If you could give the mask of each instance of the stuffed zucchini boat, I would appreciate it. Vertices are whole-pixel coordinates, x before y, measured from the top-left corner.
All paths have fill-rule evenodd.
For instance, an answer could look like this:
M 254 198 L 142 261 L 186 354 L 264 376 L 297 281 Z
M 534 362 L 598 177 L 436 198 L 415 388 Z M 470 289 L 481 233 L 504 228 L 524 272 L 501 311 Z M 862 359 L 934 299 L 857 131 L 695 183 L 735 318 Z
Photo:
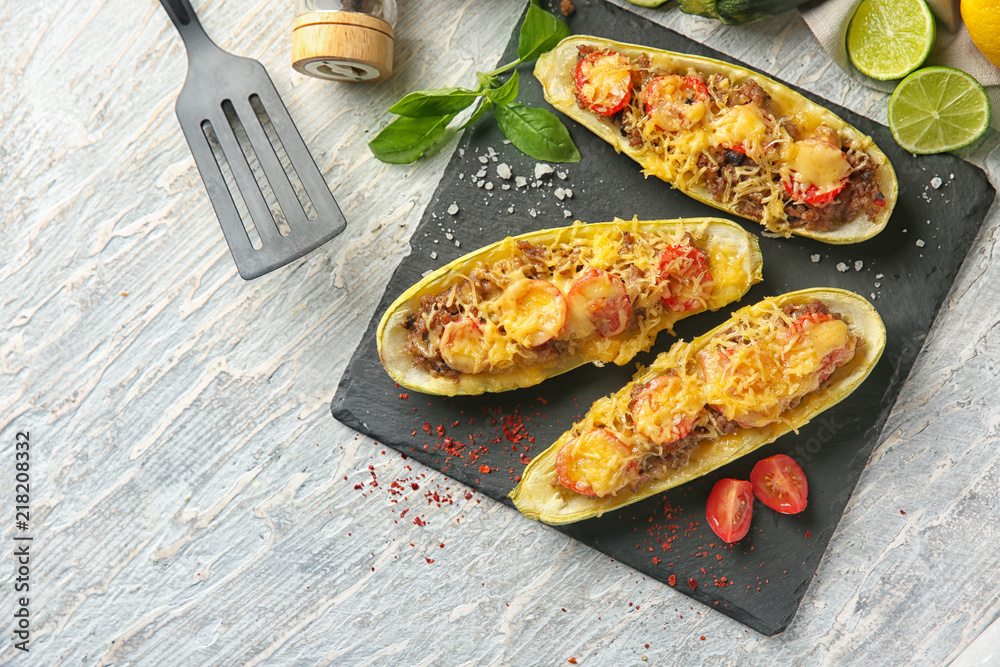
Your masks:
M 853 243 L 873 237 L 885 227 L 896 201 L 898 186 L 892 164 L 871 139 L 829 111 L 785 86 L 758 73 L 721 61 L 584 36 L 571 36 L 538 59 L 534 73 L 542 84 L 547 101 L 639 163 L 646 176 L 654 175 L 692 197 L 717 208 L 761 223 L 768 231 L 788 237 L 794 234 L 833 244 Z
M 629 222 L 622 220 L 536 231 L 500 241 L 462 257 L 428 275 L 389 306 L 377 329 L 377 347 L 383 366 L 397 384 L 421 392 L 443 395 L 478 394 L 527 387 L 586 363 L 627 363 L 637 354 L 650 348 L 658 333 L 684 317 L 707 310 L 715 310 L 741 298 L 761 277 L 762 260 L 756 237 L 730 221 L 713 218 Z
M 594 517 L 696 479 L 801 427 L 823 411 L 844 399 L 864 380 L 880 358 L 886 340 L 882 320 L 867 299 L 841 289 L 806 289 L 767 299 L 736 311 L 730 320 L 690 342 L 677 342 L 617 393 L 596 401 L 585 417 L 530 463 L 510 497 L 524 516 L 551 524 L 564 524 Z

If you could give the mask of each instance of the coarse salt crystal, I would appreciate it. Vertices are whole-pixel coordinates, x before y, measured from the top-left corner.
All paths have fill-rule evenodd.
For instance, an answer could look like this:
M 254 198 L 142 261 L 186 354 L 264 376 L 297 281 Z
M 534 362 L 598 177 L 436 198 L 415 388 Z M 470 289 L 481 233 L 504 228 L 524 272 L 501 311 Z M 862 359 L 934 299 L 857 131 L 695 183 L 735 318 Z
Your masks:
M 821 259 L 821 255 L 819 254 L 813 254 L 809 257 L 813 263 L 818 263 Z
M 540 179 L 544 176 L 552 174 L 555 170 L 551 165 L 543 163 L 536 163 L 534 170 L 534 176 L 536 180 Z
M 537 217 L 537 211 L 533 208 L 531 209 L 529 209 L 529 215 L 534 218 L 535 217 Z
M 485 186 L 484 186 L 486 190 L 493 190 L 494 186 L 495 185 L 491 182 L 487 182 Z
M 516 187 L 526 187 L 527 185 L 527 180 L 526 178 L 521 176 L 517 176 L 516 178 L 515 176 L 515 181 Z
M 437 259 L 437 252 L 431 252 L 430 255 L 431 259 Z
M 875 277 L 877 279 L 882 279 L 884 276 L 885 275 L 881 273 L 877 273 Z
M 941 178 L 934 176 L 930 182 L 931 186 L 935 189 L 939 189 L 943 182 Z
M 486 156 L 480 156 L 478 159 L 481 164 L 487 164 L 489 160 Z
M 446 235 L 445 235 L 447 240 L 453 240 L 454 238 L 453 234 L 451 233 L 446 233 Z
M 838 272 L 846 272 L 849 268 L 847 264 L 843 262 L 839 262 L 838 264 L 837 262 L 836 268 Z
M 925 245 L 925 241 L 922 239 L 918 239 L 915 244 L 918 247 L 924 247 Z
M 558 171 L 556 175 L 561 180 L 566 180 L 568 176 L 567 172 L 565 171 Z
M 505 191 L 510 190 L 510 184 L 504 183 L 502 184 L 501 185 L 501 189 Z
M 864 264 L 863 260 L 858 260 L 854 262 L 854 267 L 855 271 L 859 271 L 863 268 Z
M 572 217 L 572 212 L 564 208 L 563 213 L 564 218 L 568 218 Z
M 509 165 L 505 163 L 501 163 L 496 166 L 497 175 L 502 179 L 506 180 L 510 179 L 512 175 L 512 171 Z
M 447 210 L 447 212 L 451 215 L 455 215 L 459 212 L 459 208 L 457 204 L 458 203 L 452 203 Z

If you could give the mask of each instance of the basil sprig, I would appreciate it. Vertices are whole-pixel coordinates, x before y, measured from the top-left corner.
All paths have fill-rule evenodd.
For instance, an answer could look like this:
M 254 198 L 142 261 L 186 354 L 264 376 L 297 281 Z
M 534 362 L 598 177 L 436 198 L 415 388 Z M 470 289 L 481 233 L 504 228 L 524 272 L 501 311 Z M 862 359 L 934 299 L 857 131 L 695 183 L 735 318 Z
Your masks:
M 478 84 L 475 89 L 453 87 L 418 91 L 407 94 L 388 110 L 400 117 L 387 125 L 369 144 L 371 151 L 381 161 L 394 164 L 407 164 L 415 161 L 429 149 L 476 122 L 487 112 L 492 111 L 502 132 L 522 152 L 538 160 L 553 162 L 578 162 L 581 157 L 564 124 L 548 110 L 526 106 L 515 101 L 519 87 L 518 65 L 533 60 L 570 34 L 565 23 L 552 14 L 541 9 L 536 0 L 532 0 L 520 29 L 517 59 L 488 73 L 477 73 Z M 449 127 L 458 114 L 473 105 L 477 105 L 468 120 L 454 128 Z M 511 75 L 501 84 L 500 76 L 510 71 Z

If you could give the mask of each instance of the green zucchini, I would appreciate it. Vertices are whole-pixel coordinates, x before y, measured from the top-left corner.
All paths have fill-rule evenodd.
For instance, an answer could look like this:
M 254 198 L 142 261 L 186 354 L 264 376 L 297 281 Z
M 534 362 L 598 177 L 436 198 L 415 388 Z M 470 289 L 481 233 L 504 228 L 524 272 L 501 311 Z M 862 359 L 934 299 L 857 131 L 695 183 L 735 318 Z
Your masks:
M 679 7 L 682 12 L 721 20 L 724 24 L 745 24 L 785 12 L 803 4 L 807 0 L 679 0 Z

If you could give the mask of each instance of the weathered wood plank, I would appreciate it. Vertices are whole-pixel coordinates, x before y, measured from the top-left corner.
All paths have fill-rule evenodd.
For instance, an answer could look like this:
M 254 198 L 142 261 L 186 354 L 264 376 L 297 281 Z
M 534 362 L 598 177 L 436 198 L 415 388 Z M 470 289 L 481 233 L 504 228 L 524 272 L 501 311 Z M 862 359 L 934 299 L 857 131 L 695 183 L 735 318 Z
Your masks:
M 365 144 L 390 117 L 384 109 L 408 90 L 466 83 L 497 59 L 524 4 L 520 0 L 402 1 L 394 78 L 376 85 L 333 84 L 301 76 L 290 68 L 291 3 L 194 3 L 206 29 L 225 48 L 264 62 L 350 223 L 343 235 L 305 260 L 248 284 L 239 279 L 172 110 L 186 72 L 181 42 L 160 7 L 117 1 L 24 7 L 0 0 L 0 192 L 0 226 L 8 251 L 0 270 L 0 480 L 11 497 L 15 432 L 30 429 L 32 441 L 32 639 L 30 660 L 4 641 L 0 661 L 16 664 L 559 664 L 574 655 L 581 664 L 704 664 L 945 664 L 962 653 L 1000 616 L 998 513 L 1000 415 L 993 386 L 1000 350 L 995 311 L 998 211 L 992 212 L 906 386 L 793 626 L 767 640 L 555 532 L 353 433 L 330 419 L 327 402 L 445 166 L 449 149 L 410 167 L 386 166 L 371 158 Z M 646 12 L 660 22 L 884 122 L 886 99 L 845 78 L 828 60 L 793 13 L 740 29 L 681 15 L 674 9 Z M 968 156 L 998 174 L 1000 157 L 995 138 Z M 12 503 L 5 500 L 0 535 L 13 537 Z M 3 595 L 0 617 L 11 620 L 16 600 Z

